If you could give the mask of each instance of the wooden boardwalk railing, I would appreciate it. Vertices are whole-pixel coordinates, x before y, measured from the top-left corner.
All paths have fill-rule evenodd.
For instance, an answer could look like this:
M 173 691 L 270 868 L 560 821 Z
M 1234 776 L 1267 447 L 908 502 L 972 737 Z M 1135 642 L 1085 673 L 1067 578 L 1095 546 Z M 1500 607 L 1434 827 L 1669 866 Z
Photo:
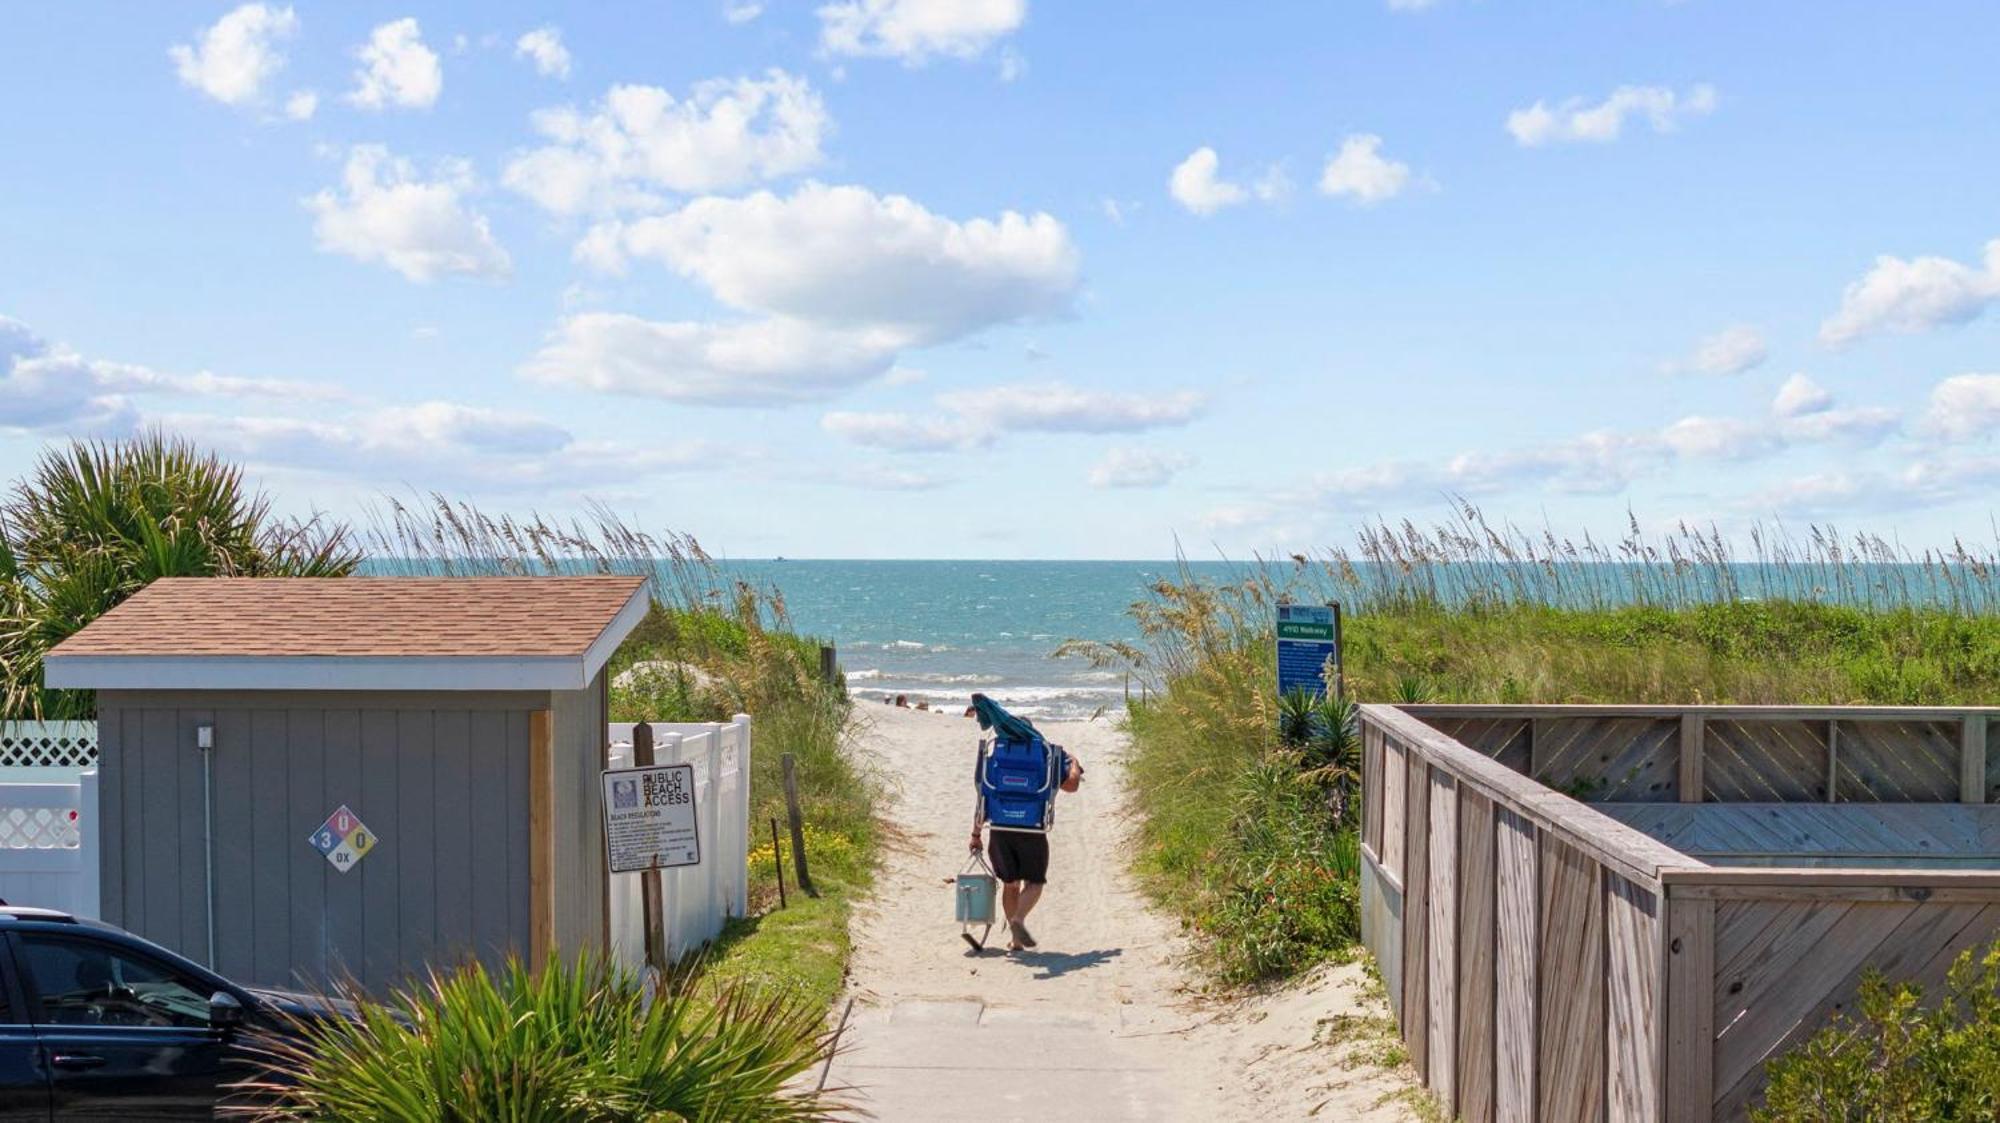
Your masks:
M 1548 786 L 1607 793 L 1627 805 L 1726 795 L 1769 760 L 1781 780 L 1802 771 L 1815 744 L 1871 746 L 1832 771 L 1819 760 L 1820 794 L 1888 794 L 1924 774 L 1892 758 L 1907 745 L 1936 747 L 1939 728 L 1956 730 L 1954 779 L 1973 755 L 1975 716 L 1981 797 L 1986 794 L 1985 711 L 1674 707 L 1400 707 L 1362 706 L 1364 815 L 1362 896 L 1364 940 L 1377 957 L 1412 1060 L 1428 1087 L 1460 1118 L 1477 1121 L 1743 1119 L 1763 1086 L 1765 1062 L 1805 1039 L 1831 1011 L 1849 1008 L 1866 969 L 1935 982 L 1956 952 L 2000 931 L 2000 871 L 1931 869 L 1725 868 L 1708 864 Z M 1834 723 L 1841 732 L 1814 743 L 1806 731 Z

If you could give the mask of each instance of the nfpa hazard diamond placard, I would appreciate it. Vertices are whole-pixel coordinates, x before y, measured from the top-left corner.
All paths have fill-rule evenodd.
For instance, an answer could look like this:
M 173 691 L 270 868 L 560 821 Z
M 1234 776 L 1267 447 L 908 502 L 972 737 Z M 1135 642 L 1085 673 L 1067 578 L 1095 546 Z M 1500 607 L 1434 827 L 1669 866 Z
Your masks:
M 344 872 L 352 868 L 376 846 L 378 839 L 344 803 L 310 836 L 309 841 L 337 869 Z

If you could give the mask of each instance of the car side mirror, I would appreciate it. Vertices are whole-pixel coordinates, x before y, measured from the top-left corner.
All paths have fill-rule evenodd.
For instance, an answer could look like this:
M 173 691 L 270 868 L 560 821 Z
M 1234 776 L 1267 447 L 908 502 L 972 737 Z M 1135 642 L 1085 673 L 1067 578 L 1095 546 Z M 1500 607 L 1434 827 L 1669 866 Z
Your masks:
M 209 1022 L 212 1029 L 231 1029 L 241 1025 L 245 1017 L 244 1007 L 235 996 L 225 991 L 216 991 L 209 1000 Z

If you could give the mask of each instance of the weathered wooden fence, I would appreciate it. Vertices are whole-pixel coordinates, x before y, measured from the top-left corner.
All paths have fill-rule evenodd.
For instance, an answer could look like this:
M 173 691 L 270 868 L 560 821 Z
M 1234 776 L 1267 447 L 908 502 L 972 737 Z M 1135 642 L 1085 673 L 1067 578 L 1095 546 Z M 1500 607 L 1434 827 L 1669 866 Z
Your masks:
M 1690 1120 L 1743 1118 L 1763 1088 L 1765 1062 L 1802 1041 L 1832 1012 L 1848 1009 L 1868 968 L 1935 984 L 1957 951 L 2000 933 L 2000 871 L 1959 869 L 1725 868 L 1618 821 L 1646 810 L 1667 838 L 1704 816 L 1679 801 L 1757 799 L 1764 819 L 1834 815 L 1824 823 L 1789 821 L 1790 838 L 1841 828 L 1880 847 L 1892 828 L 1854 808 L 1798 806 L 1813 799 L 1869 799 L 1876 816 L 1920 816 L 1909 797 L 1928 796 L 1939 839 L 1996 846 L 1986 808 L 1944 807 L 1942 800 L 1982 801 L 1992 790 L 1984 733 L 1990 711 L 1687 707 L 1395 707 L 1364 705 L 1363 938 L 1377 957 L 1414 1064 L 1438 1098 L 1465 1120 Z M 1740 853 L 1716 853 L 1717 861 L 1768 859 L 1752 835 L 1734 834 Z M 1617 802 L 1591 806 L 1556 790 Z M 1727 833 L 1728 823 L 1708 815 L 1705 830 Z M 1834 856 L 1853 847 L 1822 844 Z

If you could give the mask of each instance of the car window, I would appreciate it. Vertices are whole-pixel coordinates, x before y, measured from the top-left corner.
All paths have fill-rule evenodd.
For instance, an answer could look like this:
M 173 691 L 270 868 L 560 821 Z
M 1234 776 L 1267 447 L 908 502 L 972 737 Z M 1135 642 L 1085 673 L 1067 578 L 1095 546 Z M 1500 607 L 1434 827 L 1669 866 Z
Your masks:
M 209 1020 L 209 991 L 197 980 L 180 976 L 154 961 L 90 940 L 32 935 L 21 938 L 21 954 L 33 995 L 38 998 L 43 1024 L 142 1027 L 205 1027 Z

